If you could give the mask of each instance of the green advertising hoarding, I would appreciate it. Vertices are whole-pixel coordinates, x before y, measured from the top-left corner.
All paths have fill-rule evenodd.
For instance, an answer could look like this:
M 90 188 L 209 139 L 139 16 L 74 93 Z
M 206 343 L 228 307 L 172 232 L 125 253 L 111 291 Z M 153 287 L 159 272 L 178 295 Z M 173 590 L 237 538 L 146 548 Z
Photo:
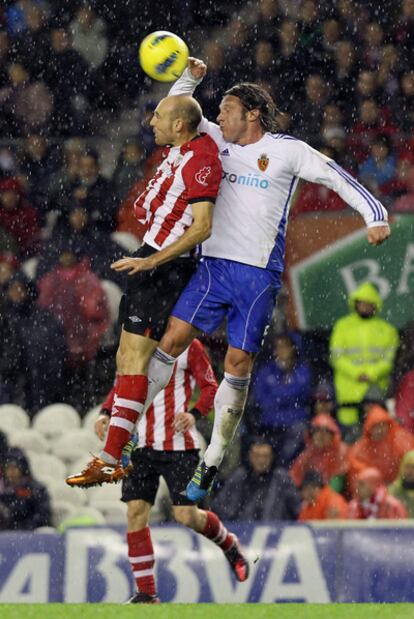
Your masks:
M 391 226 L 392 235 L 382 246 L 374 247 L 368 244 L 366 230 L 362 229 L 344 237 L 291 267 L 290 275 L 293 294 L 301 328 L 330 328 L 337 319 L 349 311 L 347 300 L 349 294 L 361 283 L 369 281 L 376 285 L 384 302 L 381 315 L 397 327 L 401 327 L 414 318 L 414 216 L 404 215 L 395 218 Z

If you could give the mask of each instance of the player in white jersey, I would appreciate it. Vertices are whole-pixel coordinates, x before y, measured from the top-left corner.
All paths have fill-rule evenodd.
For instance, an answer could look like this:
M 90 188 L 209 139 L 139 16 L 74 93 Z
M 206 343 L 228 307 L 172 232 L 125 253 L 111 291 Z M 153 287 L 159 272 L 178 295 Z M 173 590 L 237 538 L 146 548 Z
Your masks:
M 160 349 L 176 358 L 200 331 L 213 332 L 226 316 L 229 345 L 225 360 L 225 376 L 215 397 L 215 420 L 211 442 L 187 489 L 188 497 L 198 501 L 208 493 L 228 443 L 232 439 L 241 417 L 246 399 L 252 365 L 271 317 L 283 270 L 285 238 L 289 209 L 298 179 L 319 183 L 335 191 L 363 217 L 368 229 L 368 241 L 376 246 L 390 235 L 386 210 L 367 190 L 337 164 L 301 141 L 277 132 L 277 109 L 270 95 L 256 84 L 238 84 L 226 92 L 220 105 L 217 125 L 203 118 L 199 127 L 211 136 L 219 148 L 223 167 L 223 176 L 216 202 L 212 236 L 203 245 L 203 260 L 175 306 L 166 332 L 161 341 Z M 205 63 L 196 59 L 190 59 L 188 68 L 171 90 L 171 94 L 191 95 L 206 71 Z M 135 261 L 129 267 L 139 270 L 141 266 Z

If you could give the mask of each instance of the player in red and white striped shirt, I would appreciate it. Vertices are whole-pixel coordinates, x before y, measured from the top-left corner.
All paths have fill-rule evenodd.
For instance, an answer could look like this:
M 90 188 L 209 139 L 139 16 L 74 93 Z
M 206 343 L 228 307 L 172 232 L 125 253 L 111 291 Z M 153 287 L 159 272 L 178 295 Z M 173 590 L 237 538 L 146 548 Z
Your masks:
M 135 579 L 138 592 L 131 598 L 130 603 L 158 603 L 154 575 L 154 555 L 149 526 L 149 516 L 158 488 L 160 475 L 164 477 L 171 495 L 173 513 L 176 520 L 210 539 L 222 549 L 237 579 L 242 582 L 248 578 L 248 565 L 240 550 L 237 537 L 226 529 L 218 517 L 213 512 L 200 509 L 181 493 L 191 476 L 199 458 L 198 451 L 199 445 L 195 423 L 198 417 L 207 415 L 213 404 L 217 388 L 217 383 L 207 355 L 200 341 L 195 339 L 187 350 L 179 356 L 171 379 L 165 390 L 159 393 L 145 415 L 138 424 L 138 444 L 131 456 L 134 469 L 124 480 L 122 498 L 128 505 L 128 532 L 127 537 L 130 563 Z M 107 396 L 95 426 L 99 437 L 103 438 L 112 407 L 113 389 Z M 190 411 L 189 406 L 196 384 L 200 389 L 199 398 Z
M 121 452 L 143 411 L 148 392 L 148 373 L 152 366 L 154 375 L 164 373 L 166 364 L 170 368 L 176 359 L 156 349 L 165 330 L 169 316 L 179 296 L 196 269 L 196 261 L 190 252 L 209 236 L 211 231 L 213 207 L 221 179 L 222 170 L 217 145 L 208 135 L 196 133 L 201 117 L 201 108 L 195 100 L 189 97 L 172 96 L 164 99 L 158 104 L 151 122 L 157 145 L 168 145 L 165 158 L 142 194 L 136 201 L 136 210 L 141 213 L 144 208 L 147 229 L 144 238 L 144 244 L 132 258 L 124 258 L 112 265 L 115 269 L 128 271 L 127 289 L 120 306 L 120 321 L 123 325 L 117 356 L 117 382 L 111 419 L 105 444 L 100 454 L 88 463 L 83 471 L 67 478 L 67 483 L 72 486 L 88 487 L 99 483 L 120 481 L 125 473 L 120 463 Z M 157 374 L 157 364 L 161 366 Z

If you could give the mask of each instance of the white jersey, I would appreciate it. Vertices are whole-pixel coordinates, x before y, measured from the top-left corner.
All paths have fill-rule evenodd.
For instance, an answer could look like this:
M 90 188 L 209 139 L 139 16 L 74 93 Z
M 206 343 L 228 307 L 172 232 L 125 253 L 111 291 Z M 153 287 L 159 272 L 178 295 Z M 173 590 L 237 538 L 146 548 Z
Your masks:
M 381 203 L 340 166 L 305 143 L 289 135 L 265 133 L 259 141 L 243 146 L 225 141 L 219 126 L 203 118 L 199 130 L 211 136 L 219 148 L 223 169 L 223 176 L 216 202 L 212 233 L 209 239 L 203 243 L 202 255 L 232 260 L 262 268 L 283 271 L 286 232 L 289 211 L 299 178 L 321 184 L 333 190 L 347 203 L 362 215 L 368 227 L 387 224 L 387 212 Z M 170 90 L 170 94 L 192 94 L 198 82 L 186 71 Z

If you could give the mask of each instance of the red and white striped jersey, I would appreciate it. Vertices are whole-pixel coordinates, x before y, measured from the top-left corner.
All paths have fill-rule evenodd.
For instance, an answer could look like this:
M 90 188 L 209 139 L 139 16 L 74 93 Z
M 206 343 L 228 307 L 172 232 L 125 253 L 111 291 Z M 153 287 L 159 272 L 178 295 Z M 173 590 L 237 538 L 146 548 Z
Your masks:
M 194 406 L 201 414 L 206 415 L 212 407 L 217 389 L 217 384 L 212 367 L 203 346 L 199 340 L 195 339 L 186 351 L 179 356 L 175 365 L 173 375 L 167 387 L 156 396 L 153 403 L 138 424 L 138 447 L 146 447 L 156 450 L 177 451 L 199 449 L 199 444 L 195 425 L 189 431 L 176 433 L 174 429 L 174 419 L 176 414 L 189 411 L 189 405 L 195 386 L 198 385 L 200 392 L 199 398 Z
M 166 152 L 166 156 L 153 177 L 148 183 L 145 190 L 135 201 L 134 208 L 137 219 L 146 225 L 147 230 L 143 242 L 157 249 L 162 249 L 180 238 L 193 221 L 191 207 L 192 203 L 204 201 L 215 202 L 221 180 L 222 170 L 218 148 L 213 139 L 203 133 L 180 147 L 169 147 Z M 145 212 L 145 221 L 142 220 L 143 208 Z

